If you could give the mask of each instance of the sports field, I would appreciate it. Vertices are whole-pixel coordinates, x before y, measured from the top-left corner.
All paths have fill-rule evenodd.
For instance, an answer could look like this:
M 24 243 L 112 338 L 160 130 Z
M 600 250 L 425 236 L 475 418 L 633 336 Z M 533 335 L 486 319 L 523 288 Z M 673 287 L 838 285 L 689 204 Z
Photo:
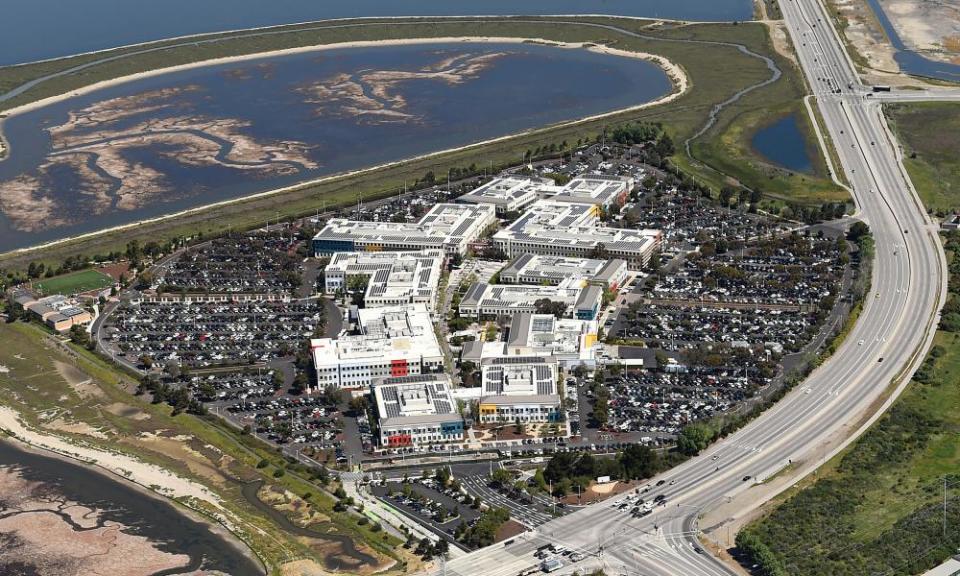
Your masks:
M 71 295 L 108 287 L 114 284 L 113 278 L 96 270 L 89 269 L 44 279 L 34 283 L 35 290 L 45 296 L 54 294 Z

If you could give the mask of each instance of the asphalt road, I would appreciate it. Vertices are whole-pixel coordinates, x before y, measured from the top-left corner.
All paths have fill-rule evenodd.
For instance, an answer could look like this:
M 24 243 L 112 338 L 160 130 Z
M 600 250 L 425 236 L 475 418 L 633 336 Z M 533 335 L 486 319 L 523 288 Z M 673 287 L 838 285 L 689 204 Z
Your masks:
M 898 93 L 875 95 L 859 79 L 819 0 L 786 0 L 780 4 L 801 63 L 854 193 L 859 217 L 870 224 L 876 244 L 873 283 L 860 319 L 840 349 L 800 386 L 755 421 L 695 458 L 661 476 L 667 483 L 646 493 L 648 498 L 663 494 L 668 501 L 649 516 L 636 520 L 602 502 L 544 524 L 508 546 L 495 545 L 447 563 L 445 573 L 457 576 L 512 576 L 537 564 L 532 551 L 550 541 L 591 556 L 585 561 L 555 573 L 563 574 L 587 568 L 587 564 L 604 567 L 608 574 L 678 575 L 703 576 L 733 574 L 732 570 L 697 545 L 701 514 L 753 488 L 755 481 L 769 478 L 793 461 L 802 473 L 812 471 L 829 455 L 823 447 L 825 440 L 841 430 L 852 439 L 863 427 L 855 420 L 862 414 L 880 415 L 898 394 L 879 400 L 890 384 L 914 370 L 926 352 L 945 293 L 944 257 L 935 226 L 927 217 L 900 162 L 899 147 L 884 122 L 878 102 L 896 100 Z M 957 91 L 911 92 L 901 99 L 960 99 Z M 770 494 L 754 496 L 739 514 L 760 505 Z

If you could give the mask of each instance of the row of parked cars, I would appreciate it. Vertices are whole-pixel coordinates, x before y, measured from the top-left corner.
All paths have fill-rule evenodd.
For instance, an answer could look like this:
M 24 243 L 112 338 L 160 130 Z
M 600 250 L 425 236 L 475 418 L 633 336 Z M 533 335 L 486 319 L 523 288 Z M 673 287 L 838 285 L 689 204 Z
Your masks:
M 174 261 L 168 264 L 158 282 L 163 291 L 170 292 L 207 293 L 290 293 L 302 269 L 302 259 L 297 256 L 297 249 L 304 242 L 290 229 L 266 231 L 259 231 L 243 234 L 228 235 L 184 252 Z
M 175 362 L 192 367 L 245 364 L 261 362 L 292 354 L 303 339 L 309 338 L 323 318 L 317 302 L 249 301 L 220 302 L 176 300 L 146 300 L 124 303 L 110 316 L 102 334 L 107 344 L 133 360 L 149 355 L 155 363 Z

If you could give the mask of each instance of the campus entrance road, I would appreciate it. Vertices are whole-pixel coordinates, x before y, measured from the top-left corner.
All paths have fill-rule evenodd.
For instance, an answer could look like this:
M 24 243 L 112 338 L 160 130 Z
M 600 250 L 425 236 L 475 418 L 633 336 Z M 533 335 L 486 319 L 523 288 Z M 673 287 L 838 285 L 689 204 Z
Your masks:
M 899 149 L 881 114 L 880 100 L 895 100 L 895 94 L 878 98 L 862 85 L 819 0 L 783 0 L 780 4 L 803 69 L 854 195 L 859 216 L 871 226 L 876 248 L 871 291 L 858 322 L 834 356 L 811 375 L 809 379 L 755 421 L 702 454 L 661 476 L 665 483 L 644 493 L 645 500 L 662 495 L 666 502 L 645 518 L 635 518 L 605 503 L 593 505 L 540 526 L 506 546 L 500 543 L 445 564 L 445 573 L 454 576 L 513 576 L 538 564 L 532 553 L 545 543 L 559 544 L 588 556 L 587 560 L 562 568 L 560 575 L 598 565 L 611 574 L 711 576 L 733 574 L 732 570 L 698 545 L 701 515 L 748 491 L 792 463 L 802 472 L 812 471 L 825 457 L 823 442 L 841 432 L 851 439 L 890 404 L 927 351 L 945 295 L 945 261 L 934 224 L 928 218 L 900 162 Z M 772 494 L 755 496 L 745 508 L 757 507 Z M 895 393 L 883 399 L 891 383 L 897 384 Z M 872 414 L 865 424 L 857 419 Z

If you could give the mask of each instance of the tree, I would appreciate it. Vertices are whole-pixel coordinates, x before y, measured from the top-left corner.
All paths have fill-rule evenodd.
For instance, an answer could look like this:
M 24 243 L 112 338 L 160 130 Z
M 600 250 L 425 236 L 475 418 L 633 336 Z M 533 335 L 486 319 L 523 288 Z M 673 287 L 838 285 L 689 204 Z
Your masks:
M 622 470 L 621 479 L 626 480 L 650 478 L 657 473 L 658 465 L 657 454 L 647 446 L 636 444 L 630 444 L 618 455 L 618 461 Z
M 328 404 L 335 405 L 342 403 L 344 395 L 343 390 L 334 385 L 330 384 L 325 387 L 323 393 L 324 399 Z
M 90 339 L 89 335 L 83 327 L 78 325 L 73 325 L 69 332 L 70 341 L 79 346 L 88 346 L 90 343 Z
M 364 414 L 367 410 L 369 406 L 369 399 L 365 396 L 359 396 L 350 400 L 349 406 L 354 415 L 357 416 Z
M 515 421 L 515 433 L 521 435 L 525 434 L 525 426 L 523 422 L 518 418 L 516 418 Z
M 501 468 L 496 468 L 491 475 L 491 480 L 494 485 L 501 488 L 509 486 L 513 480 L 513 476 L 508 470 Z
M 539 314 L 549 314 L 553 315 L 557 318 L 562 318 L 566 313 L 567 305 L 561 302 L 555 302 L 547 298 L 541 298 L 534 302 L 535 311 Z
M 575 377 L 583 379 L 587 374 L 588 370 L 585 364 L 581 362 L 573 368 L 572 372 Z
M 869 235 L 870 229 L 868 225 L 859 221 L 852 224 L 847 233 L 847 238 L 851 241 L 855 242 L 865 236 Z
M 684 427 L 677 439 L 677 447 L 678 451 L 685 455 L 694 456 L 707 447 L 714 438 L 714 432 L 708 425 L 701 423 L 693 423 Z

